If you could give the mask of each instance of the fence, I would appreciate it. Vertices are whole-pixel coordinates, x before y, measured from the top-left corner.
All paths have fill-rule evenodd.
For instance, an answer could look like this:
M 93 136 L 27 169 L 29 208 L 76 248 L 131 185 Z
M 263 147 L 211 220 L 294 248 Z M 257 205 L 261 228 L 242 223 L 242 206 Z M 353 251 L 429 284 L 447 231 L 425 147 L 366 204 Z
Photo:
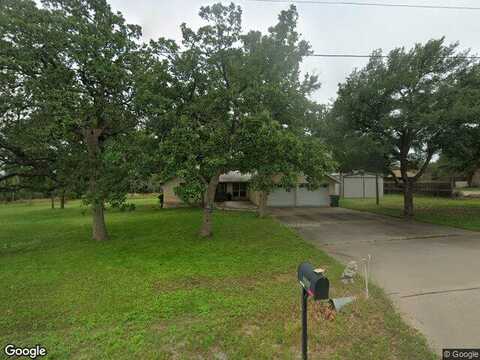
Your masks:
M 450 182 L 417 182 L 414 186 L 414 193 L 418 194 L 442 197 L 452 197 L 454 192 L 453 184 Z M 403 193 L 402 182 L 398 185 L 392 181 L 384 181 L 384 194 L 394 194 Z

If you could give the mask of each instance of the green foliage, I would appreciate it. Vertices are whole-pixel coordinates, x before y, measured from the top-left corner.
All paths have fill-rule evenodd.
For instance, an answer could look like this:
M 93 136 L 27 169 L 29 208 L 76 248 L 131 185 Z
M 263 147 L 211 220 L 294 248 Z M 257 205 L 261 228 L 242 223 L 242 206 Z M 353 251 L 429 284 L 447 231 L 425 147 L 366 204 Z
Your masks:
M 406 181 L 406 170 L 419 170 L 418 177 L 427 166 L 434 154 L 438 153 L 454 124 L 448 111 L 454 102 L 455 98 L 451 88 L 457 75 L 469 65 L 469 60 L 457 52 L 458 44 L 444 45 L 444 39 L 431 40 L 424 44 L 418 44 L 410 50 L 398 48 L 391 51 L 384 61 L 380 52 L 373 53 L 369 63 L 366 67 L 351 74 L 345 83 L 340 85 L 334 112 L 359 134 L 366 135 L 381 146 L 387 156 L 387 163 L 391 166 L 400 166 L 402 170 L 402 180 Z
M 307 97 L 320 86 L 317 78 L 308 74 L 300 80 L 300 65 L 302 58 L 310 53 L 310 45 L 300 39 L 296 29 L 298 15 L 294 6 L 279 14 L 278 23 L 269 29 L 266 35 L 252 31 L 243 35 L 241 27 L 241 9 L 231 4 L 227 6 L 217 4 L 200 8 L 200 17 L 208 23 L 195 31 L 182 24 L 183 50 L 180 55 L 176 44 L 162 39 L 151 45 L 151 52 L 166 55 L 166 59 L 157 65 L 160 72 L 168 68 L 168 76 L 161 76 L 154 70 L 147 77 L 158 84 L 169 83 L 167 92 L 158 95 L 145 91 L 141 98 L 148 103 L 148 128 L 152 129 L 160 143 L 160 151 L 163 157 L 162 169 L 165 177 L 178 176 L 186 182 L 179 192 L 182 197 L 197 201 L 211 180 L 220 174 L 233 170 L 254 174 L 251 185 L 257 189 L 269 190 L 275 185 L 272 180 L 273 175 L 281 174 L 280 182 L 286 187 L 292 187 L 299 173 L 304 172 L 313 186 L 331 169 L 332 162 L 326 149 L 305 131 L 305 126 L 312 116 L 313 103 Z M 165 121 L 173 126 L 169 131 L 163 125 Z
M 178 186 L 174 188 L 175 194 L 180 197 L 180 198 L 184 203 L 192 205 L 198 205 L 202 204 L 204 191 L 204 184 L 199 181 L 195 178 L 188 180 L 182 178 L 183 182 Z
M 311 128 L 313 134 L 324 142 L 332 152 L 333 157 L 337 163 L 339 172 L 346 173 L 359 170 L 375 173 L 388 173 L 388 158 L 382 146 L 367 135 L 359 132 L 337 112 L 337 108 L 329 109 L 324 108 L 318 112 L 316 121 L 312 122 Z
M 105 0 L 43 0 L 40 9 L 30 0 L 7 1 L 1 3 L 0 27 L 2 51 L 1 62 L 2 66 L 0 104 L 2 119 L 0 141 L 1 168 L 9 173 L 5 176 L 17 176 L 27 178 L 46 178 L 52 192 L 56 188 L 84 193 L 84 201 L 91 204 L 94 210 L 93 237 L 98 240 L 107 238 L 103 217 L 104 203 L 111 201 L 115 206 L 123 201 L 128 190 L 129 177 L 136 172 L 128 168 L 139 162 L 131 161 L 133 152 L 126 146 L 136 134 L 139 119 L 135 101 L 137 72 L 142 69 L 141 64 L 146 55 L 140 51 L 138 43 L 141 32 L 138 26 L 127 24 L 120 13 L 114 13 Z
M 180 54 L 176 53 L 177 47 L 163 40 L 153 46 L 162 51 L 169 51 L 173 54 L 168 59 L 171 65 L 170 81 L 172 90 L 168 101 L 156 101 L 162 104 L 168 121 L 169 116 L 175 118 L 175 124 L 165 136 L 157 118 L 154 113 L 148 126 L 155 131 L 157 137 L 161 142 L 161 152 L 164 157 L 163 171 L 167 175 L 174 175 L 193 182 L 192 187 L 196 187 L 200 182 L 205 189 L 211 178 L 231 169 L 240 167 L 239 160 L 242 156 L 236 144 L 235 136 L 242 120 L 237 103 L 245 83 L 242 49 L 237 46 L 241 28 L 241 10 L 233 5 L 226 6 L 217 4 L 201 8 L 200 17 L 208 23 L 196 32 L 183 24 L 182 28 L 184 51 Z M 173 102 L 176 106 L 168 106 Z
M 464 174 L 470 182 L 473 175 L 480 167 L 480 64 L 468 68 L 458 75 L 454 88 L 455 96 L 455 101 L 450 111 L 450 115 L 457 125 L 445 140 L 443 146 L 443 150 L 441 160 L 441 166 L 444 171 Z M 454 137 L 457 141 L 451 141 Z
M 2 61 L 6 68 L 1 80 L 9 86 L 2 94 L 2 112 L 11 128 L 18 128 L 15 134 L 25 133 L 15 145 L 25 152 L 41 153 L 42 148 L 51 151 L 45 157 L 54 164 L 54 170 L 77 177 L 89 177 L 94 170 L 101 183 L 103 162 L 118 162 L 118 157 L 103 153 L 103 149 L 116 145 L 108 143 L 118 135 L 131 133 L 137 122 L 135 113 L 130 109 L 135 87 L 132 79 L 137 65 L 137 41 L 140 35 L 139 27 L 126 24 L 120 13 L 113 13 L 105 0 L 44 0 L 42 8 L 37 8 L 33 2 L 27 1 L 3 2 L 1 23 L 3 56 Z M 88 154 L 83 133 L 89 129 L 100 129 L 98 166 L 81 166 L 82 162 L 88 162 Z M 89 197 L 106 197 L 115 192 L 115 182 L 104 181 L 105 185 L 98 194 L 89 194 Z M 25 153 L 25 159 L 36 158 L 31 154 Z M 124 191 L 121 184 L 119 191 Z

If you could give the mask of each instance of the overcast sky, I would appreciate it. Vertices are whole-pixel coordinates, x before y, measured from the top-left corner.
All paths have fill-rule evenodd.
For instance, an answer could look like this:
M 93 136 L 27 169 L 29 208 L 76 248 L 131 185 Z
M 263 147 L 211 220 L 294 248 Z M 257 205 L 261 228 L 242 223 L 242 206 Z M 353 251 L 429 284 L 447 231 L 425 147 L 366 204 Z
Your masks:
M 296 3 L 299 13 L 299 31 L 311 45 L 315 53 L 354 54 L 370 54 L 373 49 L 382 48 L 385 52 L 399 46 L 411 47 L 415 42 L 424 42 L 430 39 L 445 36 L 448 42 L 459 41 L 461 48 L 471 48 L 474 53 L 480 53 L 480 11 L 427 9 L 363 7 L 336 5 L 301 4 Z M 155 39 L 161 36 L 181 40 L 179 25 L 184 22 L 195 28 L 203 24 L 197 14 L 200 6 L 214 3 L 219 1 L 197 0 L 109 0 L 113 10 L 121 11 L 128 22 L 142 25 L 144 40 Z M 318 74 L 323 87 L 313 96 L 317 101 L 325 103 L 336 97 L 337 85 L 356 67 L 362 67 L 368 60 L 364 59 L 307 58 L 304 63 L 303 70 Z M 234 2 L 243 8 L 243 30 L 265 30 L 275 23 L 279 12 L 288 7 L 289 3 L 267 3 L 239 0 Z M 471 0 L 377 0 L 377 2 L 410 4 L 479 6 L 479 1 Z M 356 0 L 361 3 L 367 0 Z M 221 1 L 226 4 L 231 1 Z

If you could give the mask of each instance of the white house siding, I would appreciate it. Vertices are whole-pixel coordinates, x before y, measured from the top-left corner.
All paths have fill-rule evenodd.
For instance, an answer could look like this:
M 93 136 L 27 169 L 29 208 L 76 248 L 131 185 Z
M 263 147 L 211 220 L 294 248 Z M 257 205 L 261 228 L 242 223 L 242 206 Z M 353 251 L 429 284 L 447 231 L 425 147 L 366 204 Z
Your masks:
M 274 207 L 290 207 L 295 206 L 296 201 L 295 200 L 296 195 L 295 192 L 295 188 L 288 191 L 282 188 L 278 188 L 271 192 L 268 196 L 267 202 L 267 206 Z
M 296 195 L 296 206 L 329 206 L 330 202 L 328 187 L 322 187 L 318 189 L 311 191 L 304 187 L 298 187 Z

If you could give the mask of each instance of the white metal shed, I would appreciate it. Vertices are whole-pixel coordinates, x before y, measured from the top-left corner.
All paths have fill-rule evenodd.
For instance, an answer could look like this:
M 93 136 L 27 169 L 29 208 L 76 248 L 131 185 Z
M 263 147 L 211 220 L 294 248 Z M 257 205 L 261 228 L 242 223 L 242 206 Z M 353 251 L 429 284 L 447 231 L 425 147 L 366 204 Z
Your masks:
M 384 188 L 383 177 L 379 175 L 365 173 L 363 174 L 348 174 L 340 176 L 341 182 L 341 197 L 348 198 L 375 198 L 377 190 L 377 181 L 378 183 L 378 193 L 380 198 L 382 198 L 384 193 Z

